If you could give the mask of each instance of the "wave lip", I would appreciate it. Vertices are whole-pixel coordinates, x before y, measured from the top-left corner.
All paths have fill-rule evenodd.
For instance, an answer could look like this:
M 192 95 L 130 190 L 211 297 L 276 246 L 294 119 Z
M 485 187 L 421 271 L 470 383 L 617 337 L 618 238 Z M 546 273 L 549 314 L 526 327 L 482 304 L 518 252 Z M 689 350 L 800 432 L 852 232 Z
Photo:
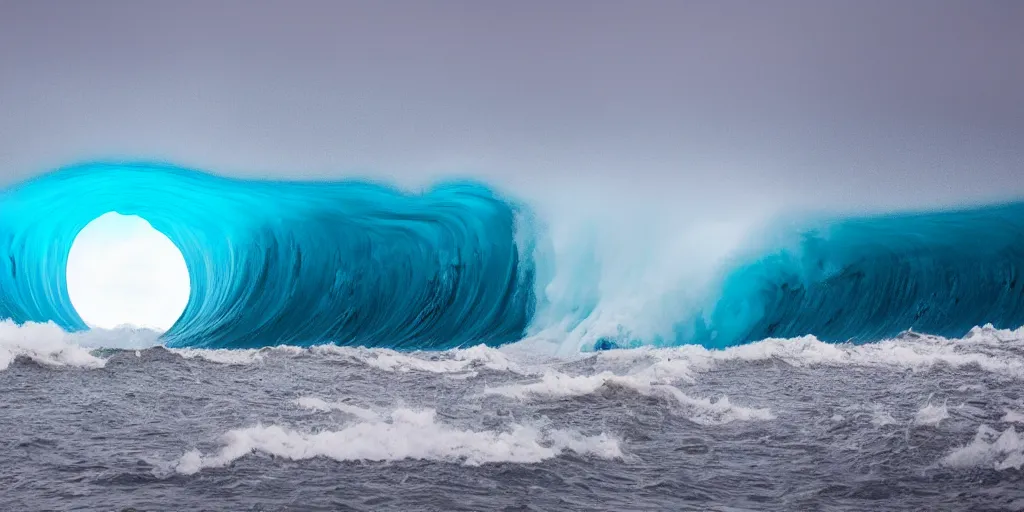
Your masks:
M 375 347 L 442 349 L 481 343 L 495 345 L 519 339 L 533 317 L 534 301 L 529 217 L 521 206 L 502 198 L 487 187 L 473 182 L 446 182 L 417 195 L 361 180 L 316 183 L 230 179 L 172 166 L 148 164 L 95 164 L 63 168 L 4 191 L 0 204 L 0 274 L 0 316 L 18 323 L 51 321 L 70 332 L 87 329 L 69 301 L 66 279 L 67 254 L 78 232 L 93 219 L 110 211 L 142 217 L 174 243 L 186 260 L 192 292 L 183 314 L 163 336 L 168 347 L 249 348 L 283 344 L 305 346 L 326 343 Z

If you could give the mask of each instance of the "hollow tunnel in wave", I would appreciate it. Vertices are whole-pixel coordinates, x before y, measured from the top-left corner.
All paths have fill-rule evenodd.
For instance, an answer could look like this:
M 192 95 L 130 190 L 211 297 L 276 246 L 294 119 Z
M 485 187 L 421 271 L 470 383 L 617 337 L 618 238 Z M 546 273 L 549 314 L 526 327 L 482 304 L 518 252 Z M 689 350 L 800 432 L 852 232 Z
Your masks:
M 402 348 L 446 348 L 472 343 L 498 344 L 520 338 L 533 312 L 532 260 L 523 257 L 516 229 L 524 229 L 517 207 L 480 184 L 465 182 L 441 184 L 421 194 L 407 194 L 386 186 L 356 181 L 318 183 L 236 180 L 170 166 L 142 164 L 91 164 L 61 169 L 5 190 L 0 206 L 0 249 L 4 254 L 0 315 L 19 323 L 52 321 L 71 332 L 88 327 L 70 302 L 65 271 L 70 248 L 78 232 L 96 217 L 110 211 L 142 217 L 174 243 L 184 257 L 190 278 L 191 293 L 183 314 L 163 336 L 168 346 L 255 347 L 278 344 L 306 345 L 323 342 Z
M 187 304 L 190 293 L 190 280 L 184 257 L 171 240 L 151 226 L 144 218 L 108 212 L 95 219 L 79 232 L 73 243 L 68 256 L 66 279 L 69 297 L 75 310 L 87 325 L 109 330 L 125 326 L 165 332 L 179 319 Z

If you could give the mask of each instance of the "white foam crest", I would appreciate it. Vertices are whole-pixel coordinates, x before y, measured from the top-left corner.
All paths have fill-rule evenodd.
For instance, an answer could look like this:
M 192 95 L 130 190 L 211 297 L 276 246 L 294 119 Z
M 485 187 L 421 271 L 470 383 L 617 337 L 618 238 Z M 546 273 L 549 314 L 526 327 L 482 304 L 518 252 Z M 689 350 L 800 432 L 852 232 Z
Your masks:
M 307 354 L 319 356 L 337 356 L 353 360 L 380 370 L 391 372 L 409 372 L 413 371 L 440 374 L 460 374 L 454 376 L 465 378 L 476 376 L 474 369 L 481 368 L 524 374 L 529 373 L 512 361 L 509 356 L 497 349 L 483 345 L 468 348 L 434 352 L 415 352 L 405 353 L 390 349 L 381 348 L 348 347 L 329 344 L 307 347 L 283 345 L 258 349 L 211 349 L 181 348 L 168 350 L 187 359 L 200 359 L 210 362 L 229 365 L 246 365 L 260 363 L 273 354 L 292 356 Z
M 592 375 L 573 376 L 555 371 L 548 371 L 538 381 L 526 384 L 514 384 L 485 388 L 484 393 L 500 395 L 512 398 L 527 399 L 534 397 L 550 397 L 559 398 L 586 395 L 594 392 L 607 385 L 619 385 L 638 389 L 638 382 L 634 382 L 632 378 L 627 376 L 620 376 L 608 371 Z
M 515 398 L 526 399 L 532 396 L 563 397 L 578 396 L 592 393 L 608 385 L 627 387 L 649 395 L 653 384 L 670 384 L 678 381 L 695 382 L 690 363 L 682 358 L 671 359 L 667 358 L 653 363 L 641 370 L 631 374 L 621 375 L 606 371 L 590 375 L 570 375 L 550 369 L 543 373 L 539 381 L 526 384 L 519 383 L 511 385 L 485 388 L 485 393 L 502 395 Z
M 27 323 L 19 325 L 9 320 L 0 321 L 0 371 L 8 368 L 17 357 L 26 357 L 38 363 L 53 366 L 70 366 L 86 368 L 99 368 L 104 366 L 106 361 L 91 354 L 90 350 L 75 343 L 75 335 L 66 332 L 54 323 Z
M 198 359 L 214 363 L 228 365 L 248 365 L 263 362 L 270 354 L 280 354 L 293 356 L 305 353 L 306 349 L 296 346 L 280 345 L 273 347 L 266 347 L 258 349 L 210 349 L 188 348 L 172 348 L 167 350 L 186 359 Z
M 938 405 L 934 405 L 929 402 L 915 413 L 914 424 L 920 426 L 936 426 L 943 420 L 949 418 L 948 408 L 946 404 Z
M 784 339 L 770 339 L 723 349 L 708 349 L 698 345 L 688 345 L 670 348 L 622 350 L 601 352 L 598 357 L 603 360 L 621 362 L 649 359 L 660 360 L 685 359 L 693 372 L 704 371 L 722 362 L 779 360 L 798 367 L 817 366 L 855 366 L 890 367 L 920 371 L 943 365 L 954 367 L 977 366 L 986 371 L 1017 378 L 1024 378 L 1024 359 L 1009 353 L 989 353 L 970 350 L 984 344 L 987 350 L 993 347 L 1008 347 L 1014 343 L 1005 341 L 1011 334 L 997 342 L 985 328 L 975 328 L 973 337 L 954 340 L 931 336 L 922 336 L 906 339 L 894 339 L 860 345 L 826 343 L 813 336 Z
M 1004 416 L 1002 417 L 1000 421 L 1006 423 L 1013 423 L 1024 424 L 1024 413 L 1007 409 Z
M 479 365 L 491 370 L 498 371 L 503 371 L 521 374 L 528 373 L 516 363 L 512 361 L 506 353 L 498 349 L 481 344 L 476 346 L 463 349 L 456 349 L 453 354 L 453 358 L 460 361 L 464 361 L 474 365 Z
M 322 412 L 338 411 L 343 412 L 364 420 L 371 421 L 376 421 L 380 419 L 379 415 L 371 409 L 361 407 L 341 402 L 330 402 L 318 397 L 300 397 L 294 401 L 299 406 L 304 408 Z
M 766 421 L 775 419 L 769 408 L 752 408 L 734 405 L 730 401 L 728 397 L 723 395 L 719 400 L 715 401 L 708 398 L 697 398 L 691 397 L 674 386 L 657 385 L 653 389 L 667 393 L 690 411 L 688 417 L 691 421 L 705 425 L 717 425 L 729 423 L 736 421 Z
M 368 350 L 359 359 L 366 364 L 378 369 L 390 372 L 404 372 L 415 371 L 440 374 L 464 372 L 469 365 L 469 362 L 450 359 L 440 359 L 432 360 L 405 354 L 396 351 L 384 349 Z
M 987 426 L 981 425 L 971 444 L 955 449 L 940 461 L 942 465 L 959 468 L 982 467 L 992 467 L 999 471 L 1010 469 L 1020 470 L 1024 465 L 1024 436 L 1018 434 L 1012 425 L 1001 433 Z
M 209 362 L 228 365 L 246 365 L 259 362 L 264 359 L 266 352 L 259 349 L 201 349 L 186 348 L 182 349 L 168 349 L 169 351 L 178 355 L 186 359 L 200 359 Z
M 663 395 L 674 399 L 687 410 L 687 417 L 698 424 L 725 424 L 733 421 L 770 420 L 775 418 L 767 408 L 751 408 L 733 405 L 725 395 L 716 401 L 706 398 L 693 398 L 669 383 L 683 380 L 692 382 L 690 369 L 685 361 L 677 359 L 657 362 L 635 374 L 619 375 L 607 370 L 598 374 L 574 376 L 555 371 L 548 371 L 538 381 L 485 388 L 484 393 L 500 395 L 523 400 L 546 397 L 560 398 L 587 395 L 608 387 L 621 387 L 631 389 L 645 396 Z
M 538 395 L 559 397 L 589 394 L 608 384 L 623 386 L 646 392 L 652 384 L 668 384 L 679 381 L 695 382 L 690 363 L 683 359 L 677 358 L 658 361 L 635 373 L 620 375 L 607 371 L 591 375 L 572 376 L 550 369 L 543 373 L 540 381 L 529 384 L 516 384 L 502 387 L 488 388 L 485 392 L 520 398 L 525 398 L 531 395 Z
M 260 452 L 296 461 L 324 456 L 339 461 L 384 461 L 418 459 L 477 465 L 494 462 L 535 463 L 558 456 L 566 451 L 608 459 L 623 457 L 618 441 L 604 434 L 589 437 L 571 430 L 550 430 L 545 432 L 528 426 L 514 425 L 507 431 L 476 431 L 459 429 L 437 422 L 435 410 L 396 409 L 386 421 L 367 421 L 351 424 L 339 430 L 308 433 L 277 425 L 261 425 L 228 431 L 223 437 L 224 446 L 216 453 L 205 455 L 197 451 L 189 451 L 177 461 L 176 470 L 183 474 L 193 474 L 205 468 L 223 467 L 253 452 Z
M 1024 326 L 1014 329 L 997 329 L 990 323 L 983 326 L 977 326 L 971 329 L 964 337 L 961 341 L 968 343 L 973 343 L 997 346 L 1003 346 L 1008 344 L 1019 345 L 1024 341 Z
M 455 374 L 469 372 L 476 368 L 481 367 L 497 371 L 503 371 L 523 374 L 527 373 L 512 361 L 500 350 L 483 345 L 462 349 L 456 349 L 440 352 L 415 352 L 405 353 L 390 349 L 378 348 L 344 347 L 332 345 L 322 345 L 309 348 L 313 354 L 339 355 L 353 359 L 372 367 L 389 372 L 407 372 L 414 371 L 439 374 Z

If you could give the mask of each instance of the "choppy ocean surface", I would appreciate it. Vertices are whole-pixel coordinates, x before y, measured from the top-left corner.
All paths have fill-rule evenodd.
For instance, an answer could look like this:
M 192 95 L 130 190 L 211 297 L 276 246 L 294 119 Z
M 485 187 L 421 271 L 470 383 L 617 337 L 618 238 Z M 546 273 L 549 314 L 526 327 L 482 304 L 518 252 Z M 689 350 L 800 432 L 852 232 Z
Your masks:
M 906 333 L 892 340 L 866 345 L 827 344 L 813 338 L 771 339 L 717 351 L 695 346 L 602 351 L 559 358 L 544 355 L 543 340 L 529 339 L 500 348 L 478 347 L 437 352 L 404 352 L 331 346 L 281 347 L 247 350 L 165 349 L 147 332 L 115 332 L 119 349 L 94 348 L 110 342 L 112 333 L 66 334 L 54 325 L 4 323 L 0 335 L 0 510 L 947 510 L 1024 510 L 1024 386 L 1024 332 L 977 328 L 961 340 Z

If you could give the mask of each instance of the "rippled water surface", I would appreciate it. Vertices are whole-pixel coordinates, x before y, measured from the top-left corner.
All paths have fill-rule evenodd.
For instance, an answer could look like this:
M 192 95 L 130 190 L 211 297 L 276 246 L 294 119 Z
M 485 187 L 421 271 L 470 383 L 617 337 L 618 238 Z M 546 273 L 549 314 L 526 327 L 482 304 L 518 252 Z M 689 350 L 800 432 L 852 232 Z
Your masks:
M 19 327 L 0 341 L 0 510 L 723 510 L 1024 510 L 1024 396 L 1024 333 L 979 328 L 960 341 L 914 335 L 867 346 L 828 345 L 811 338 L 766 341 L 718 352 L 694 347 L 611 351 L 568 358 L 541 357 L 528 341 L 498 349 L 480 347 L 432 354 L 330 347 L 265 349 L 258 351 L 169 350 L 159 347 L 130 350 L 82 348 L 83 341 Z

